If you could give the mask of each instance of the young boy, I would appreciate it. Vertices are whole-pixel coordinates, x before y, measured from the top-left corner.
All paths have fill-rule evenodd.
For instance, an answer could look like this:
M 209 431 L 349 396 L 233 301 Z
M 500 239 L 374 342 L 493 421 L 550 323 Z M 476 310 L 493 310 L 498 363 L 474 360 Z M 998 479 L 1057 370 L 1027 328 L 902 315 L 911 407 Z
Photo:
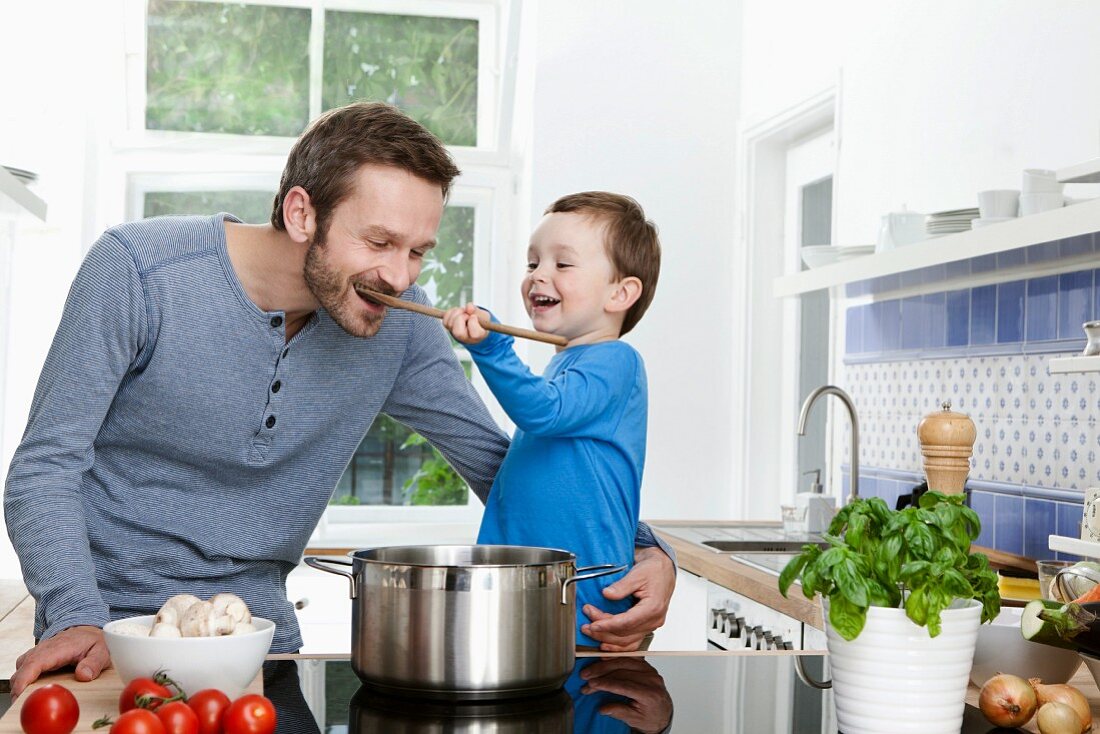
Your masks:
M 514 353 L 512 337 L 484 330 L 474 304 L 449 310 L 443 322 L 457 340 L 465 344 L 488 385 L 517 428 L 488 499 L 477 542 L 562 548 L 576 554 L 578 567 L 606 564 L 631 565 L 646 444 L 647 386 L 642 356 L 618 338 L 636 325 L 652 301 L 660 266 L 660 248 L 656 229 L 633 198 L 605 192 L 586 192 L 565 196 L 552 204 L 531 236 L 526 273 L 520 291 L 536 330 L 566 337 L 568 346 L 559 348 L 542 377 L 533 375 Z M 614 614 L 630 608 L 630 599 L 613 602 L 602 597 L 601 590 L 623 574 L 577 583 L 577 645 L 598 647 L 599 643 L 581 632 L 584 604 L 595 604 Z

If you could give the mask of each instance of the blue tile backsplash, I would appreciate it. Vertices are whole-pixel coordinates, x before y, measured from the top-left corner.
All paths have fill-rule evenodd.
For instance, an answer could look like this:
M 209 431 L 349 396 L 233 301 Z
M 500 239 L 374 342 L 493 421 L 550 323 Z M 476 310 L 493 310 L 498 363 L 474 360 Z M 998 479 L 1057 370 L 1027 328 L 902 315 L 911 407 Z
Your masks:
M 1034 558 L 1056 557 L 1047 544 L 1051 533 L 1078 538 L 1084 488 L 1100 485 L 1100 373 L 1049 374 L 1049 359 L 1079 353 L 1086 340 L 1080 324 L 1100 317 L 1100 270 L 1088 270 L 849 306 L 844 320 L 846 340 L 843 383 L 855 401 L 861 422 L 861 495 L 883 497 L 891 506 L 923 478 L 923 463 L 916 431 L 919 421 L 946 400 L 973 419 L 978 430 L 967 487 L 970 505 L 983 521 L 977 544 Z M 1092 235 L 971 260 L 966 264 L 972 273 L 1032 263 L 1079 255 L 1094 247 Z

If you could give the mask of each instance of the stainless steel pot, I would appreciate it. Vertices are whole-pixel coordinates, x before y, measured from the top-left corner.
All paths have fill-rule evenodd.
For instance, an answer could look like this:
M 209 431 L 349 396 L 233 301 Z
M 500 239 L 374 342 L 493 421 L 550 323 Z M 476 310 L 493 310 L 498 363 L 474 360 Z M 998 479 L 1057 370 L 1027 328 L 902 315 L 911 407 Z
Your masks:
M 306 557 L 305 562 L 314 568 L 348 577 L 353 602 L 351 663 L 360 680 L 377 688 L 467 699 L 503 698 L 528 695 L 558 689 L 571 673 L 575 658 L 575 583 L 624 570 L 625 566 L 602 565 L 577 569 L 573 553 L 551 549 L 514 546 L 453 545 L 385 547 L 355 551 L 350 560 Z M 332 568 L 327 564 L 351 566 L 351 572 Z

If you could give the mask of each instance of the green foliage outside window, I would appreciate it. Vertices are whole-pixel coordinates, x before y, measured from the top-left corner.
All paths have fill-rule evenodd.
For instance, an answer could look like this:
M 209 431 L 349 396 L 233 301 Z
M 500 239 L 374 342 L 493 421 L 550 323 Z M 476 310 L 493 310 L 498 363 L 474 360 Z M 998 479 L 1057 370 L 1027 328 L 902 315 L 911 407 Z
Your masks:
M 150 129 L 297 137 L 309 120 L 309 45 L 310 9 L 170 0 L 149 0 L 147 22 L 147 88 L 146 127 Z
M 407 503 L 413 505 L 463 505 L 467 504 L 468 487 L 458 474 L 453 470 L 438 451 L 432 448 L 433 456 L 422 463 L 420 468 L 414 475 L 404 482 L 403 486 Z M 425 438 L 414 433 L 402 444 L 401 449 L 428 444 Z
M 267 191 L 228 190 L 224 191 L 151 191 L 144 195 L 144 217 L 175 215 L 199 215 L 227 212 L 250 224 L 261 224 L 269 222 L 275 192 Z
M 202 2 L 191 0 L 149 0 L 147 20 L 147 88 L 146 125 L 147 129 L 297 137 L 309 121 L 311 10 L 305 8 Z M 477 20 L 468 19 L 326 10 L 322 57 L 321 106 L 326 110 L 356 101 L 386 101 L 406 111 L 449 145 L 476 146 L 479 36 Z
M 478 24 L 477 20 L 366 13 L 327 11 L 325 17 L 322 106 L 329 109 L 360 100 L 386 101 L 401 108 L 450 145 L 476 146 L 478 63 Z

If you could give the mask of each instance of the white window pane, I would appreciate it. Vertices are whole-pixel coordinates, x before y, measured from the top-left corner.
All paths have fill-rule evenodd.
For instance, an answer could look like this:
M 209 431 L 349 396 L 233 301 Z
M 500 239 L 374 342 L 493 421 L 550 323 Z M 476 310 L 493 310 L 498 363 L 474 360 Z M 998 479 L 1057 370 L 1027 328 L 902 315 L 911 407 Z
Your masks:
M 284 136 L 297 136 L 308 122 L 310 13 L 309 9 L 169 0 L 149 0 L 147 20 L 147 90 L 146 123 L 147 129 Z
M 450 145 L 473 146 L 477 144 L 478 26 L 477 20 L 370 13 L 330 11 L 325 13 L 322 107 L 328 109 L 361 100 L 386 101 L 401 108 Z

